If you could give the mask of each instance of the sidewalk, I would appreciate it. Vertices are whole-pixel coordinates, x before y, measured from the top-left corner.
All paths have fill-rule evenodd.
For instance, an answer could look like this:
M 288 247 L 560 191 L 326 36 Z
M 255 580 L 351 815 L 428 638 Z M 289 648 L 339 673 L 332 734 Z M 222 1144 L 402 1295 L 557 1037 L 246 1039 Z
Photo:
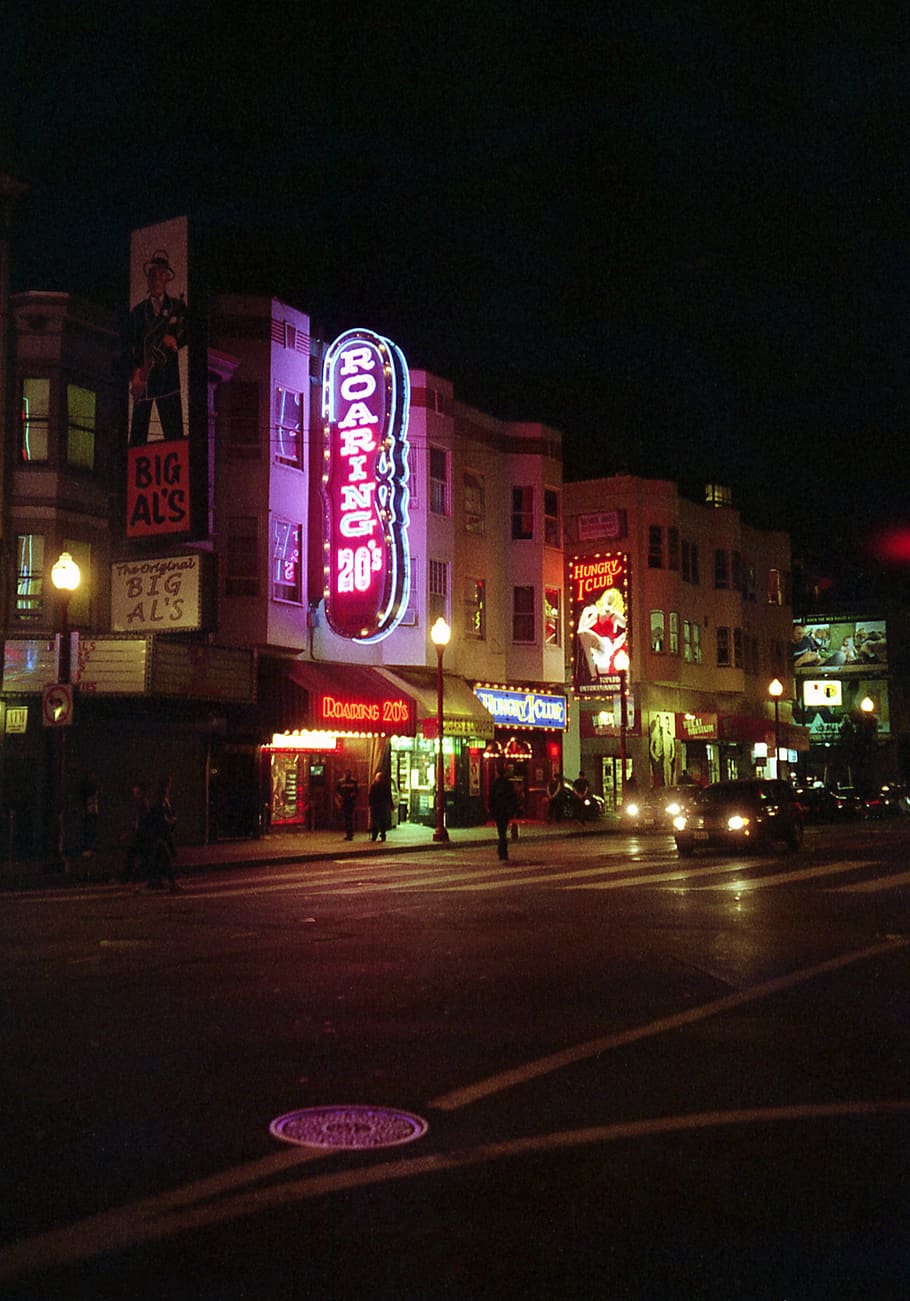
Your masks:
M 492 824 L 450 829 L 448 842 L 434 842 L 434 828 L 405 822 L 388 833 L 386 842 L 372 842 L 368 833 L 358 833 L 353 841 L 347 841 L 339 830 L 310 831 L 299 829 L 280 830 L 258 839 L 231 840 L 205 845 L 179 845 L 176 871 L 179 877 L 189 877 L 213 870 L 264 867 L 319 860 L 368 857 L 434 850 L 441 852 L 468 847 L 487 847 L 495 859 L 496 832 Z M 72 857 L 67 874 L 48 871 L 39 863 L 0 863 L 0 889 L 57 888 L 71 884 L 116 882 L 122 869 L 123 851 L 116 847 L 102 850 L 93 858 Z M 550 824 L 541 821 L 519 820 L 515 850 L 523 841 L 560 840 L 607 833 L 617 829 L 615 819 L 607 818 L 584 824 L 568 820 Z

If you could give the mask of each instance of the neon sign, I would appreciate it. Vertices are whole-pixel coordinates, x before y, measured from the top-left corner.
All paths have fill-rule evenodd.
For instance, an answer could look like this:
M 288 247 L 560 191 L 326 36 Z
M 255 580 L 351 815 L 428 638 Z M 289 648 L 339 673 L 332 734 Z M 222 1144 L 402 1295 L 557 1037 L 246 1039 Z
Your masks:
M 349 640 L 374 643 L 388 636 L 400 622 L 407 608 L 410 588 L 408 533 L 408 444 L 409 376 L 403 353 L 390 341 L 366 330 L 350 330 L 339 336 L 327 350 L 323 370 L 324 465 L 322 490 L 324 506 L 324 585 L 326 618 L 334 633 Z
M 576 696 L 598 698 L 615 694 L 620 688 L 620 673 L 628 670 L 628 659 L 617 659 L 621 652 L 629 656 L 629 559 L 627 553 L 598 553 L 570 559 L 568 568 L 569 592 L 573 630 L 573 685 Z

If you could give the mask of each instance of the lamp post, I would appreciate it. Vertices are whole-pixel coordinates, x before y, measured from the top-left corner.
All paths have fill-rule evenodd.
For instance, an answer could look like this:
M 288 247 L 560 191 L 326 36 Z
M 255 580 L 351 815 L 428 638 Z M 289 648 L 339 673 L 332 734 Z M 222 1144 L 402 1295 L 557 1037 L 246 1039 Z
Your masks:
M 60 651 L 58 673 L 60 682 L 67 685 L 71 684 L 71 662 L 69 620 L 69 604 L 74 591 L 78 588 L 81 576 L 79 567 L 68 552 L 64 551 L 52 567 L 51 580 L 59 598 Z M 53 730 L 52 788 L 53 792 L 52 812 L 53 842 L 51 848 L 51 867 L 56 870 L 66 870 L 64 838 L 66 742 L 65 725 L 56 725 Z
M 447 842 L 449 838 L 445 823 L 444 763 L 443 746 L 443 710 L 444 702 L 443 655 L 451 635 L 451 630 L 445 619 L 441 615 L 432 626 L 430 635 L 436 650 L 437 662 L 437 760 L 436 783 L 436 826 L 433 838 L 434 842 Z
M 620 701 L 620 763 L 621 770 L 620 783 L 620 797 L 623 798 L 626 779 L 627 749 L 627 678 L 630 660 L 628 654 L 625 649 L 620 649 L 615 655 L 613 660 L 614 666 L 619 675 L 620 687 L 619 697 Z
M 774 731 L 775 759 L 774 776 L 779 776 L 780 748 L 780 735 L 779 702 L 784 689 L 780 680 L 775 677 L 768 686 L 768 691 L 773 700 L 774 706 Z

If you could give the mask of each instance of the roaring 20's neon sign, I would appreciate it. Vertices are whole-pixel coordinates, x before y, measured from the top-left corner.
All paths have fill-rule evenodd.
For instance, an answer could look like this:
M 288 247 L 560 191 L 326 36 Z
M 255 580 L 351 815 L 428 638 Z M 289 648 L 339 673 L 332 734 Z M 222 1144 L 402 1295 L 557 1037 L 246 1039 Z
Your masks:
M 324 468 L 323 477 L 326 618 L 333 631 L 344 638 L 366 642 L 380 641 L 395 629 L 407 609 L 410 585 L 408 534 L 408 446 L 409 376 L 404 356 L 394 343 L 368 330 L 350 330 L 337 337 L 326 353 L 323 369 Z

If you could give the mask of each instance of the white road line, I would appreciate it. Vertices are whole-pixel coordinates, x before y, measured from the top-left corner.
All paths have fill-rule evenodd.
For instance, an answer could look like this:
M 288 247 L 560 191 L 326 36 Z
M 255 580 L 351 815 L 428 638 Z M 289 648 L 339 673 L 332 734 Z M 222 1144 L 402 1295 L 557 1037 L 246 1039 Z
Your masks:
M 430 1103 L 431 1107 L 442 1110 L 454 1110 L 611 1050 L 707 1019 L 785 991 L 816 978 L 907 946 L 910 939 L 898 938 L 840 955 L 809 967 L 800 969 L 751 987 L 648 1023 L 581 1043 L 488 1077 L 473 1084 L 441 1096 Z
M 892 875 L 830 888 L 830 892 L 842 893 L 853 892 L 875 892 L 905 885 L 910 883 L 910 871 L 896 875 Z
M 833 876 L 857 870 L 864 870 L 879 867 L 879 862 L 874 861 L 852 861 L 833 863 L 755 878 L 738 877 L 735 882 L 717 883 L 707 886 L 695 887 L 701 890 L 734 890 L 744 892 L 811 879 L 821 876 Z

